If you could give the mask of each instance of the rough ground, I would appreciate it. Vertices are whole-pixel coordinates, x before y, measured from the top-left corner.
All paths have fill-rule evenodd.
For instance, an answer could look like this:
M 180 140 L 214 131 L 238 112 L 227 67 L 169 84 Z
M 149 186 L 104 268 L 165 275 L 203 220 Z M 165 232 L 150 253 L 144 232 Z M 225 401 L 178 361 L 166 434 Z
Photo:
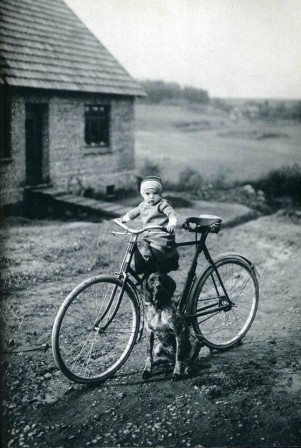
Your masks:
M 1 358 L 4 386 L 2 429 L 3 447 L 61 447 L 65 448 L 100 447 L 217 447 L 221 446 L 244 447 L 301 446 L 300 403 L 300 352 L 301 226 L 279 214 L 258 219 L 231 229 L 225 229 L 212 244 L 212 254 L 233 249 L 244 254 L 255 262 L 260 272 L 260 305 L 254 324 L 241 345 L 229 351 L 211 354 L 203 348 L 191 378 L 171 383 L 171 372 L 161 367 L 156 370 L 152 378 L 145 382 L 141 379 L 145 342 L 137 345 L 129 360 L 114 378 L 97 387 L 91 388 L 70 383 L 56 368 L 49 348 L 52 324 L 61 302 L 68 292 L 88 274 L 74 266 L 73 272 L 58 280 L 55 275 L 34 277 L 38 265 L 57 264 L 54 255 L 45 255 L 45 247 L 64 248 L 67 243 L 64 239 L 88 230 L 93 231 L 96 224 L 79 223 L 51 224 L 11 225 L 9 231 L 4 228 L 4 238 L 9 237 L 9 268 L 14 275 L 19 275 L 20 265 L 27 268 L 27 279 L 8 296 L 4 295 L 2 302 L 1 322 L 4 352 Z M 24 242 L 23 248 L 13 242 L 19 240 Z M 34 262 L 30 257 L 34 250 Z M 62 269 L 59 264 L 55 269 Z

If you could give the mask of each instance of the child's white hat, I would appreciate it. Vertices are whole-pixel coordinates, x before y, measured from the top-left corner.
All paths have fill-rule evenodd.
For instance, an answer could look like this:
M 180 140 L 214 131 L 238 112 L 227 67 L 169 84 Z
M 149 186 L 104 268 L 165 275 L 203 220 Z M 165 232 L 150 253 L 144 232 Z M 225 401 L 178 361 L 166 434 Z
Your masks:
M 144 194 L 145 190 L 149 189 L 153 189 L 157 191 L 161 196 L 163 189 L 161 181 L 161 178 L 157 176 L 148 176 L 141 182 L 140 191 L 142 195 Z

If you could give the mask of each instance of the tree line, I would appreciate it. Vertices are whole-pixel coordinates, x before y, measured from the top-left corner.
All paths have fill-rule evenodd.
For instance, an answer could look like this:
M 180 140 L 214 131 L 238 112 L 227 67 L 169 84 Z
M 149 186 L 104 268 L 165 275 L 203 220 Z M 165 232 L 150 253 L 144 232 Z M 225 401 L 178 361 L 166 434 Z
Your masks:
M 210 103 L 215 108 L 227 113 L 229 113 L 237 107 L 226 99 L 218 98 L 210 98 L 208 92 L 203 89 L 196 88 L 189 86 L 181 87 L 177 82 L 167 82 L 160 80 L 145 80 L 139 82 L 147 95 L 142 102 L 157 104 L 166 101 L 185 101 L 190 103 L 206 105 Z M 247 100 L 240 103 L 238 107 L 242 115 L 246 116 L 255 114 L 256 118 L 260 118 L 268 120 L 283 119 L 301 120 L 301 100 L 290 101 L 282 100 Z M 252 106 L 258 109 L 257 111 L 251 110 Z
M 144 100 L 150 103 L 159 103 L 166 100 L 179 100 L 179 99 L 188 101 L 192 103 L 208 104 L 210 100 L 208 92 L 205 90 L 192 87 L 182 87 L 178 84 L 174 82 L 170 82 L 145 80 L 141 82 L 142 87 L 148 96 Z

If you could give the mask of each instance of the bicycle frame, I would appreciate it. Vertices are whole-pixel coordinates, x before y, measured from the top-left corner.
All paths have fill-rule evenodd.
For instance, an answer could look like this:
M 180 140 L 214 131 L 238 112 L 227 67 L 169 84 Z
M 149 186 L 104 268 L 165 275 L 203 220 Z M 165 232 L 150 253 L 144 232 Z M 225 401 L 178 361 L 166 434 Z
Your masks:
M 221 255 L 214 258 L 212 258 L 206 245 L 207 236 L 211 232 L 217 233 L 214 227 L 209 226 L 200 229 L 201 236 L 198 238 L 199 231 L 196 231 L 194 240 L 176 243 L 176 248 L 195 245 L 195 252 L 181 293 L 179 302 L 177 306 L 182 313 L 189 324 L 195 319 L 202 316 L 208 316 L 205 320 L 209 319 L 209 316 L 223 312 L 230 311 L 232 307 L 236 306 L 230 299 L 216 264 L 221 260 Z M 136 342 L 140 341 L 143 334 L 144 326 L 144 304 L 141 295 L 137 289 L 143 282 L 145 275 L 139 276 L 131 266 L 131 264 L 137 246 L 138 236 L 147 229 L 141 229 L 136 231 L 128 228 L 117 220 L 116 223 L 125 229 L 125 232 L 113 232 L 114 235 L 131 233 L 120 267 L 119 271 L 115 273 L 117 277 L 122 283 L 119 295 L 115 298 L 117 286 L 113 288 L 106 309 L 94 328 L 101 333 L 108 327 L 115 317 L 121 304 L 122 298 L 126 288 L 130 288 L 136 297 L 140 312 L 141 318 L 139 331 Z M 215 292 L 211 298 L 214 302 L 197 309 L 191 315 L 191 310 L 192 300 L 198 284 L 208 266 L 212 268 L 211 278 Z M 197 274 L 198 259 L 201 253 L 204 253 L 207 264 L 201 272 Z M 235 258 L 239 258 L 251 266 L 255 274 L 257 273 L 253 264 L 244 257 L 238 254 L 232 254 Z M 154 230 L 154 225 L 151 230 Z
M 177 247 L 196 245 L 196 249 L 194 255 L 180 298 L 178 306 L 180 310 L 185 314 L 187 319 L 202 316 L 229 309 L 233 304 L 230 299 L 224 286 L 222 279 L 205 243 L 207 237 L 209 233 L 209 229 L 202 233 L 199 241 L 197 238 L 197 233 L 194 241 L 181 242 L 176 244 Z M 214 277 L 212 275 L 212 279 L 218 299 L 225 298 L 228 303 L 225 305 L 219 305 L 217 308 L 216 304 L 210 305 L 200 308 L 196 314 L 192 315 L 188 315 L 186 314 L 190 296 L 196 277 L 196 271 L 198 263 L 198 258 L 203 251 L 206 261 L 211 264 L 223 290 L 224 296 L 220 296 Z
M 197 233 L 196 234 L 195 240 L 176 243 L 176 247 L 195 245 L 196 249 L 187 276 L 185 283 L 180 296 L 178 306 L 188 320 L 189 319 L 214 313 L 229 309 L 233 304 L 230 299 L 224 285 L 215 263 L 212 258 L 206 245 L 206 239 L 210 231 L 209 227 L 206 231 L 202 232 L 199 241 Z M 213 268 L 222 289 L 223 295 L 220 295 L 216 282 L 212 275 L 212 279 L 216 293 L 216 298 L 220 300 L 224 299 L 227 303 L 223 304 L 213 304 L 205 306 L 199 309 L 195 315 L 187 315 L 187 310 L 192 289 L 196 279 L 196 273 L 199 255 L 203 252 L 207 261 Z M 131 234 L 121 265 L 120 270 L 116 274 L 118 278 L 123 279 L 123 286 L 110 322 L 116 314 L 125 288 L 127 283 L 129 283 L 133 290 L 143 282 L 143 276 L 139 277 L 131 266 L 131 262 L 133 257 L 138 238 L 138 234 Z M 141 302 L 139 294 L 136 294 L 140 304 Z M 135 279 L 136 283 L 131 280 L 130 275 Z M 124 234 L 124 232 L 114 232 L 115 236 L 117 233 Z M 111 306 L 113 299 L 108 305 L 108 309 Z

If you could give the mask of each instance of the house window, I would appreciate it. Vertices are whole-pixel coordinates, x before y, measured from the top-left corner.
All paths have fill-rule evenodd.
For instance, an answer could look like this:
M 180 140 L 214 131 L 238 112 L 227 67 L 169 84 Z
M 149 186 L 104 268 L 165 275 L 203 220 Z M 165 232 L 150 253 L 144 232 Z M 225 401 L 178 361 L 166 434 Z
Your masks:
M 110 106 L 98 105 L 86 105 L 85 108 L 85 142 L 88 146 L 93 147 L 109 147 L 110 142 L 109 140 L 110 118 Z

